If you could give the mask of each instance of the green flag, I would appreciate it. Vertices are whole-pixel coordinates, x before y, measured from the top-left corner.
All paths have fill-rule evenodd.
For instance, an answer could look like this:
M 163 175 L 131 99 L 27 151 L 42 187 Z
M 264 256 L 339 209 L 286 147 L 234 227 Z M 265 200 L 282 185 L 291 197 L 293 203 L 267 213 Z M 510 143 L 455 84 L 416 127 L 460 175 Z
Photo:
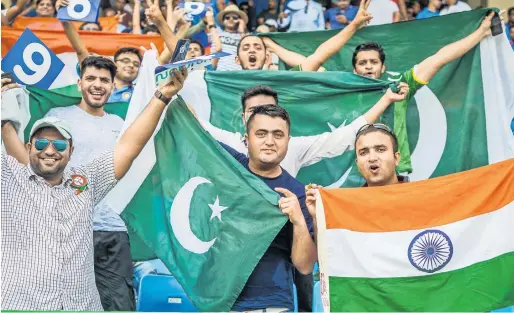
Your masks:
M 269 85 L 278 92 L 279 104 L 287 109 L 291 116 L 291 132 L 293 137 L 314 136 L 331 131 L 343 124 L 347 125 L 378 101 L 389 81 L 404 80 L 411 86 L 410 102 L 404 106 L 392 105 L 379 120 L 394 128 L 400 139 L 407 141 L 408 153 L 401 149 L 402 157 L 410 157 L 412 167 L 411 180 L 421 180 L 467 170 L 499 161 L 514 156 L 513 141 L 509 126 L 514 110 L 514 90 L 512 86 L 514 75 L 508 68 L 514 68 L 514 58 L 505 36 L 488 37 L 461 58 L 448 64 L 425 86 L 412 82 L 412 68 L 444 46 L 463 38 L 476 30 L 488 10 L 474 10 L 468 12 L 430 19 L 364 28 L 358 32 L 340 52 L 323 65 L 330 72 L 318 73 L 275 71 L 216 72 L 192 73 L 181 93 L 187 103 L 194 106 L 200 118 L 225 131 L 244 134 L 244 126 L 241 120 L 241 96 L 246 88 L 260 84 Z M 356 169 L 354 151 L 347 151 L 342 155 L 323 158 L 302 168 L 296 177 L 303 183 L 316 183 L 324 186 L 337 187 L 344 186 L 353 187 L 362 185 L 363 180 Z M 386 54 L 386 72 L 380 81 L 352 75 L 352 54 L 357 44 L 375 40 L 383 46 Z M 336 31 L 270 34 L 271 38 L 284 47 L 306 56 L 314 52 L 318 45 L 334 35 Z
M 270 244 L 287 220 L 276 206 L 279 197 L 262 180 L 250 173 L 205 132 L 187 108 L 182 99 L 178 99 L 170 103 L 160 129 L 153 140 L 155 163 L 121 214 L 129 230 L 136 233 L 139 237 L 166 265 L 182 286 L 196 307 L 202 311 L 229 311 L 243 288 L 249 276 Z M 123 184 L 136 184 L 129 175 L 116 188 L 123 188 Z

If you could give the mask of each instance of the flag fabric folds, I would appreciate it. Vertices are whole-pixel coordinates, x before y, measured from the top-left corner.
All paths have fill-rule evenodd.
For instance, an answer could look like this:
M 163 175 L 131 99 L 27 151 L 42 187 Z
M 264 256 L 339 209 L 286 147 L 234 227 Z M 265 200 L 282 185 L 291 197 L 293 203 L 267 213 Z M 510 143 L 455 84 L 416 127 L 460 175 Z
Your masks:
M 317 201 L 318 243 L 322 297 L 326 311 L 434 311 L 441 312 L 490 311 L 514 304 L 514 231 L 512 224 L 514 217 L 514 158 L 499 163 L 459 173 L 423 181 L 380 187 L 345 189 L 321 190 Z

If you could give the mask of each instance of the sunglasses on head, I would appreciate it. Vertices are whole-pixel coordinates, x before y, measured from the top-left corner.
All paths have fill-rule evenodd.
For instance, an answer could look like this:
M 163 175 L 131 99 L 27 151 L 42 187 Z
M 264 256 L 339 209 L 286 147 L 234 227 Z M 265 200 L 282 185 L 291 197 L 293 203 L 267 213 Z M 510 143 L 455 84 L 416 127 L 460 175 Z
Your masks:
M 386 125 L 381 123 L 375 123 L 373 124 L 368 124 L 364 125 L 357 131 L 356 136 L 357 137 L 364 131 L 367 129 L 372 127 L 373 128 L 379 129 L 387 132 L 394 136 L 394 134 L 392 130 Z
M 40 139 L 36 139 L 35 142 L 34 147 L 39 151 L 41 151 L 47 148 L 51 142 L 56 151 L 61 152 L 62 152 L 66 150 L 68 144 L 66 140 L 58 140 Z
M 239 20 L 239 16 L 233 15 L 225 15 L 224 18 L 224 20 Z

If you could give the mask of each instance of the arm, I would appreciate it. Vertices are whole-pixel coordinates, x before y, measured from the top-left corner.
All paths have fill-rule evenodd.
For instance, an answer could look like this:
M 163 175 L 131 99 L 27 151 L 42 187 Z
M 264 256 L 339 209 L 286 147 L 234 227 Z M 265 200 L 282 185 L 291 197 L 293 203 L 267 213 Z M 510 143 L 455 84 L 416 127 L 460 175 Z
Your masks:
M 115 146 L 114 151 L 114 169 L 116 181 L 120 179 L 126 174 L 135 158 L 137 157 L 153 134 L 163 112 L 167 104 L 158 99 L 153 97 L 143 111 L 122 135 L 119 141 Z M 183 83 L 187 76 L 187 69 L 183 66 L 181 71 L 174 71 L 174 75 L 172 81 L 168 84 L 161 86 L 158 90 L 164 95 L 169 98 L 175 95 L 182 88 Z
M 178 40 L 176 36 L 173 33 L 171 29 L 166 22 L 163 16 L 159 6 L 159 0 L 154 0 L 154 4 L 151 4 L 151 0 L 146 1 L 150 4 L 149 8 L 144 11 L 149 20 L 155 24 L 159 31 L 161 36 L 165 42 L 166 46 L 170 52 L 175 50 Z
M 408 19 L 408 18 L 407 8 L 405 0 L 398 0 L 398 4 L 400 12 L 400 15 L 401 19 L 399 20 L 407 21 Z
M 173 5 L 172 0 L 166 0 L 166 21 L 169 26 L 173 30 L 175 29 L 172 27 L 173 9 Z
M 134 2 L 134 6 L 132 14 L 132 33 L 135 34 L 141 34 L 140 14 L 140 2 L 139 0 L 135 0 Z
M 405 99 L 409 93 L 409 89 L 407 84 L 403 82 L 399 84 L 399 91 L 397 94 L 388 89 L 378 102 L 364 114 L 356 119 L 349 125 L 342 125 L 333 131 L 314 136 L 298 137 L 294 138 L 294 145 L 290 144 L 288 153 L 292 153 L 296 154 L 296 161 L 299 167 L 304 167 L 318 162 L 324 158 L 332 158 L 343 154 L 346 150 L 354 148 L 354 142 L 357 131 L 364 125 L 370 123 L 374 123 L 380 116 L 392 103 L 401 101 Z
M 429 57 L 416 66 L 415 74 L 415 78 L 423 82 L 427 82 L 431 80 L 434 75 L 445 65 L 461 57 L 478 44 L 483 39 L 491 35 L 490 26 L 491 28 L 491 20 L 495 12 L 491 12 L 483 21 L 477 30 L 463 39 L 452 43 L 442 48 L 435 54 Z
M 303 71 L 316 71 L 330 58 L 342 49 L 342 48 L 346 43 L 355 33 L 358 29 L 366 25 L 372 17 L 366 10 L 371 0 L 363 0 L 360 5 L 359 10 L 354 20 L 337 34 L 320 45 L 313 54 L 306 58 L 307 59 L 300 64 Z
M 279 59 L 286 63 L 288 66 L 293 67 L 303 63 L 307 60 L 307 57 L 295 52 L 286 49 L 276 43 L 268 37 L 263 37 L 263 40 L 269 52 L 274 53 L 279 57 Z
M 191 26 L 187 31 L 185 35 L 185 38 L 190 38 L 196 34 L 202 31 L 206 26 L 205 22 L 203 20 L 201 21 L 195 25 Z
M 2 25 L 8 25 L 12 23 L 16 17 L 17 16 L 22 12 L 26 4 L 27 0 L 19 0 L 16 4 L 16 5 L 12 7 L 7 10 L 5 16 L 5 21 L 3 17 L 2 18 Z
M 295 194 L 288 190 L 283 188 L 275 188 L 275 191 L 281 193 L 285 196 L 278 201 L 279 207 L 283 213 L 288 216 L 290 221 L 293 225 L 293 238 L 291 258 L 292 262 L 299 272 L 305 275 L 311 273 L 317 258 L 317 253 L 316 246 L 309 231 L 309 227 L 300 205 L 299 200 Z
M 280 28 L 284 28 L 288 26 L 289 25 L 291 21 L 291 17 L 290 15 L 291 11 L 287 9 L 285 11 L 280 13 L 279 16 L 278 24 Z
M 77 31 L 74 27 L 71 22 L 62 21 L 63 28 L 66 35 L 72 47 L 77 54 L 78 61 L 79 65 L 89 54 L 89 52 L 84 43 L 81 39 Z M 67 0 L 58 0 L 56 3 L 56 12 L 61 7 L 67 6 L 69 4 Z
M 15 128 L 10 121 L 2 121 L 2 130 L 1 134 L 2 138 L 7 154 L 13 157 L 20 163 L 24 165 L 29 165 L 29 155 L 25 147 L 18 136 Z

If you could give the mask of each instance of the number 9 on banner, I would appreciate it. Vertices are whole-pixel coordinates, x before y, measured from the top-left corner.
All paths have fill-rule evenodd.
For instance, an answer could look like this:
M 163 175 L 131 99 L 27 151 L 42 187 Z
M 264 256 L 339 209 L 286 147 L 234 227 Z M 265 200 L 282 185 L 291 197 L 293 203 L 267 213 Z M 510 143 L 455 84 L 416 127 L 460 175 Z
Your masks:
M 68 21 L 97 22 L 99 13 L 100 4 L 100 0 L 70 0 L 68 6 L 59 8 L 57 13 L 57 17 L 59 20 Z
M 2 72 L 12 72 L 17 82 L 24 85 L 35 86 L 41 88 L 48 89 L 55 80 L 64 67 L 64 63 L 38 38 L 27 28 L 22 34 L 3 59 L 1 63 Z

